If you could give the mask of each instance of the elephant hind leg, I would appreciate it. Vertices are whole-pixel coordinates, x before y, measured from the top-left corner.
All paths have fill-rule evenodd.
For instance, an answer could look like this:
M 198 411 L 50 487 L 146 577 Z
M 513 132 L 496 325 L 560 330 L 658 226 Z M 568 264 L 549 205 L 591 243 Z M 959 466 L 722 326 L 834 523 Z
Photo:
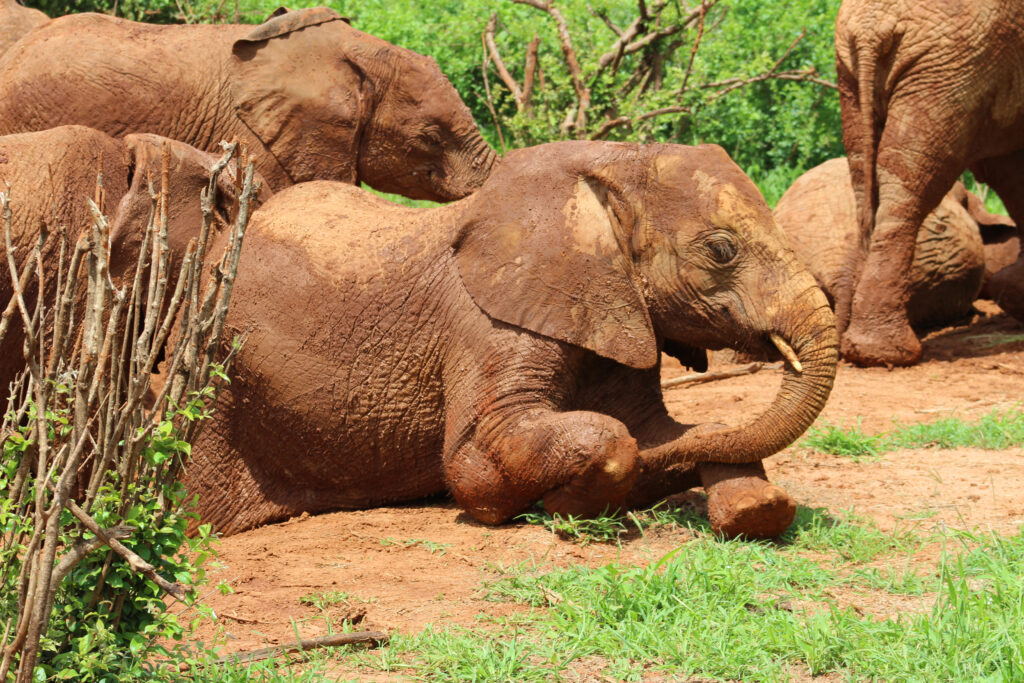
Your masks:
M 1024 235 L 1024 149 L 1012 154 L 985 160 L 974 165 L 972 169 L 978 177 L 991 186 L 1003 201 L 1012 219 L 1017 223 L 1018 235 Z M 1018 320 L 1024 322 L 1024 249 L 1022 249 L 1016 261 L 993 274 L 986 284 L 985 290 L 1003 310 Z

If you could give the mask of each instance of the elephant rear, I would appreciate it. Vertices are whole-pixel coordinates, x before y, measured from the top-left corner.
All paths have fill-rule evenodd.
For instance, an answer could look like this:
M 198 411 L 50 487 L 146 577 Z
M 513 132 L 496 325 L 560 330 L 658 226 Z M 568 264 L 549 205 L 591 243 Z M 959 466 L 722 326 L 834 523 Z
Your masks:
M 444 268 L 444 243 L 428 230 L 416 229 L 420 215 L 449 209 L 418 210 L 392 205 L 366 192 L 341 183 L 318 181 L 297 185 L 273 196 L 254 216 L 247 235 L 226 327 L 225 341 L 249 331 L 211 425 L 200 435 L 186 484 L 200 495 L 199 514 L 227 534 L 307 511 L 364 507 L 425 496 L 445 490 L 440 457 L 444 437 L 442 371 L 447 335 L 437 327 L 445 318 L 444 306 L 422 294 L 440 278 L 457 276 Z

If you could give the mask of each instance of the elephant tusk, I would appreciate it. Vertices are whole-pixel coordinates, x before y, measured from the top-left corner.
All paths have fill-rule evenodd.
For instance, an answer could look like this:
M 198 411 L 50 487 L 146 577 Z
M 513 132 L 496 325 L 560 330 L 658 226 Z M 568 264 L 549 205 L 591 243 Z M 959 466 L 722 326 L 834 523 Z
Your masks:
M 797 355 L 789 344 L 778 334 L 771 332 L 769 337 L 785 359 L 797 373 L 802 373 L 802 365 Z

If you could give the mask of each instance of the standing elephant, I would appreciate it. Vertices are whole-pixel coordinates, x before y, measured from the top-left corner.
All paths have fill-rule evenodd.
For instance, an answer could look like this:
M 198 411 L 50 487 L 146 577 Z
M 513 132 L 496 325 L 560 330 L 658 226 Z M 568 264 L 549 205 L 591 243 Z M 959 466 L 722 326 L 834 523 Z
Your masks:
M 19 265 L 36 244 L 41 224 L 50 233 L 42 251 L 46 273 L 46 301 L 54 302 L 60 230 L 66 230 L 69 242 L 73 244 L 81 230 L 93 225 L 87 199 L 94 198 L 98 171 L 102 168 L 106 215 L 110 218 L 111 250 L 110 274 L 116 281 L 133 274 L 141 240 L 152 207 L 148 181 L 152 178 L 159 187 L 163 148 L 169 151 L 168 240 L 172 253 L 182 253 L 202 222 L 200 190 L 208 186 L 211 168 L 218 158 L 184 144 L 149 134 L 129 135 L 120 140 L 82 126 L 65 126 L 45 131 L 0 137 L 0 186 L 10 192 L 12 242 Z M 14 322 L 0 346 L 0 386 L 4 392 L 17 373 L 24 368 L 21 325 Z M 225 222 L 233 221 L 235 191 L 230 168 L 220 178 L 216 212 Z M 6 264 L 0 277 L 0 306 L 6 306 L 14 291 Z
M 907 322 L 908 280 L 918 228 L 967 167 L 997 192 L 1018 226 L 1024 225 L 1024 88 L 1020 85 L 1024 68 L 1024 5 L 1014 0 L 844 0 L 838 14 L 835 37 L 843 131 L 860 217 L 861 249 L 850 259 L 836 303 L 844 357 L 863 365 L 908 365 L 919 360 L 922 346 Z M 1020 259 L 994 276 L 988 285 L 1005 311 L 1024 320 L 1024 260 Z
M 49 21 L 49 17 L 41 11 L 22 6 L 17 0 L 0 0 L 0 57 L 4 54 L 9 48 L 23 36 L 33 29 Z
M 443 202 L 462 197 L 476 189 L 488 175 L 496 156 L 481 137 L 468 109 L 434 61 L 353 29 L 341 16 L 326 8 L 277 13 L 263 25 L 148 25 L 97 14 L 70 15 L 56 19 L 24 40 L 0 62 L 0 135 L 72 124 L 91 126 L 116 137 L 135 132 L 156 133 L 211 152 L 221 140 L 239 139 L 256 158 L 257 169 L 274 190 L 315 178 L 366 184 L 382 191 Z
M 185 485 L 199 496 L 199 516 L 229 534 L 300 513 L 378 505 L 449 491 L 468 513 L 484 523 L 499 524 L 542 500 L 552 514 L 594 515 L 609 507 L 644 505 L 702 483 L 708 491 L 711 523 L 719 532 L 769 538 L 784 531 L 796 508 L 784 492 L 767 481 L 760 461 L 794 441 L 815 419 L 831 390 L 838 356 L 833 317 L 825 296 L 791 252 L 755 186 L 719 147 L 564 141 L 510 152 L 480 190 L 462 201 L 432 209 L 406 209 L 344 184 L 317 181 L 276 193 L 252 218 L 238 272 L 224 338 L 251 330 L 208 428 L 195 443 Z M 777 347 L 790 361 L 776 399 L 765 412 L 741 427 L 679 424 L 669 416 L 662 399 L 659 373 L 662 348 L 693 359 L 723 345 L 762 353 Z
M 991 267 L 988 241 L 1004 240 L 1017 230 L 1010 219 L 987 212 L 981 200 L 957 181 L 953 189 L 925 219 L 917 235 L 913 264 L 909 276 L 907 312 L 910 323 L 916 327 L 947 324 L 968 315 L 984 283 L 987 268 Z M 833 299 L 840 286 L 843 270 L 850 251 L 858 244 L 858 224 L 857 207 L 846 159 L 840 158 L 825 162 L 804 174 L 785 192 L 772 213 L 800 260 L 806 265 L 827 295 Z

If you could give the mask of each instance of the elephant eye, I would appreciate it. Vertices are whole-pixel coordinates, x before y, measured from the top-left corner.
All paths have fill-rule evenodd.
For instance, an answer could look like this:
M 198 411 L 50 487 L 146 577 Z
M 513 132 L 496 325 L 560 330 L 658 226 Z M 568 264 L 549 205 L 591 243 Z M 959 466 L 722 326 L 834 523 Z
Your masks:
M 729 263 L 736 257 L 736 249 L 731 241 L 720 236 L 716 236 L 707 241 L 707 247 L 712 258 L 718 263 L 724 265 Z

